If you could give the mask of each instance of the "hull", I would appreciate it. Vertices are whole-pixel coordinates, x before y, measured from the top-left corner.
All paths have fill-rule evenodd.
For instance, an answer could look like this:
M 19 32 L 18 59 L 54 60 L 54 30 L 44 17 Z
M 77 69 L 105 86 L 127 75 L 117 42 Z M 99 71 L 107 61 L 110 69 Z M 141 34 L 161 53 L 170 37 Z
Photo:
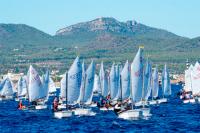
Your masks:
M 54 117 L 59 119 L 66 118 L 73 116 L 73 115 L 72 111 L 57 111 L 59 112 L 54 112 Z
M 60 104 L 59 106 L 58 104 L 58 109 L 65 109 L 66 108 L 66 104 Z
M 183 100 L 183 104 L 184 102 L 185 104 L 190 102 L 190 100 Z
M 35 108 L 37 110 L 47 109 L 47 105 L 36 105 Z
M 108 108 L 104 107 L 101 107 L 100 110 L 103 111 L 113 111 L 115 109 L 112 107 Z
M 195 103 L 195 99 L 189 99 L 190 103 Z
M 9 96 L 5 97 L 0 97 L 0 101 L 9 100 L 13 100 L 13 96 Z
M 163 99 L 159 99 L 157 100 L 158 104 L 163 103 L 167 103 L 167 98 L 161 98 Z
M 92 105 L 88 105 L 91 107 L 97 107 L 97 104 L 95 103 L 90 104 Z
M 141 111 L 142 111 L 142 115 L 145 117 L 148 117 L 152 115 L 150 112 L 150 108 L 142 108 Z
M 75 115 L 82 116 L 93 116 L 97 114 L 95 113 L 90 109 L 84 108 L 83 108 L 78 108 L 74 110 L 73 110 Z
M 151 101 L 149 101 L 149 105 L 153 105 L 157 104 L 157 101 L 153 100 Z
M 123 119 L 130 120 L 136 119 L 142 117 L 142 111 L 139 109 L 135 109 L 133 110 L 128 110 L 123 112 L 118 115 L 118 117 Z

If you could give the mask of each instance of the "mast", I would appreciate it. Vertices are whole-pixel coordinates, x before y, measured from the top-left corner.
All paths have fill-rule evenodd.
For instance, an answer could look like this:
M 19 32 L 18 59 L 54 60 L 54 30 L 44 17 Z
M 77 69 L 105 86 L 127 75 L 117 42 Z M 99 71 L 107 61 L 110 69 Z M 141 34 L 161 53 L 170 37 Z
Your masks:
M 67 90 L 68 92 L 68 72 L 66 72 L 66 109 L 68 109 L 67 101 L 68 99 L 68 95 L 67 97 L 68 93 Z
M 121 103 L 123 101 L 122 96 L 122 84 L 121 77 L 121 73 L 120 76 L 120 83 L 121 95 Z

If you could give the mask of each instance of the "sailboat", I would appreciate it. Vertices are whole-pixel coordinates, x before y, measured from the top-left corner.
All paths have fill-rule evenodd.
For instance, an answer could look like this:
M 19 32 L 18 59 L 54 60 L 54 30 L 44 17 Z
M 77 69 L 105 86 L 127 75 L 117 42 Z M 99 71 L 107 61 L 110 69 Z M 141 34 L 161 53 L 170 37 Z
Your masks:
M 157 100 L 159 104 L 162 103 L 166 103 L 167 102 L 167 98 L 164 98 L 171 95 L 171 87 L 169 73 L 168 69 L 166 64 L 165 64 L 162 74 L 162 92 L 163 98 Z
M 193 98 L 190 99 L 190 102 L 195 102 L 195 98 L 196 99 L 199 101 L 200 101 L 200 97 L 199 99 L 200 93 L 200 64 L 197 62 L 196 61 L 194 68 L 193 68 L 191 76 L 192 76 L 192 92 Z
M 191 64 L 188 69 L 185 70 L 185 84 L 183 88 L 185 94 L 186 93 L 191 94 L 192 92 L 192 87 L 193 89 L 192 84 L 193 86 L 192 81 L 192 73 L 194 68 L 195 67 Z M 190 99 L 184 99 L 183 94 L 182 96 L 181 94 L 180 99 L 183 99 L 183 103 L 189 103 L 191 100 L 191 103 L 194 103 L 196 101 L 193 99 L 188 98 Z
M 156 100 L 158 97 L 159 85 L 158 74 L 158 70 L 157 65 L 154 69 L 154 70 L 152 74 L 152 85 L 151 98 L 152 98 L 150 102 L 149 100 L 149 103 L 150 105 L 157 104 L 157 100 Z
M 120 77 L 116 74 L 118 74 L 117 70 L 118 72 L 117 68 L 118 69 L 113 62 L 110 72 L 109 77 L 109 87 L 110 91 L 111 101 L 116 102 L 118 98 L 118 94 L 119 86 L 118 88 L 119 84 L 117 83 L 119 83 L 119 79 L 117 78 Z
M 144 88 L 143 95 L 144 103 L 146 106 L 148 102 L 149 104 L 148 100 L 151 94 L 152 88 L 152 67 L 148 59 L 146 62 L 146 66 L 144 74 Z
M 99 77 L 96 73 L 94 77 L 94 82 L 93 91 L 94 95 L 96 95 L 100 94 L 101 90 L 100 86 L 100 82 Z
M 47 96 L 47 88 L 43 86 L 38 73 L 32 66 L 33 65 L 30 65 L 29 70 L 27 75 L 28 79 L 28 94 L 29 102 L 33 104 L 27 108 L 32 109 L 46 109 L 47 107 L 47 105 L 43 102 Z
M 143 82 L 143 57 L 142 52 L 143 54 L 143 49 L 144 48 L 140 47 L 131 65 L 131 100 L 132 108 L 130 110 L 126 110 L 118 114 L 119 119 L 120 118 L 127 119 L 133 119 L 145 116 L 148 114 L 150 114 L 150 110 L 149 108 L 135 109 L 134 110 L 133 106 L 136 102 L 140 102 L 142 100 Z
M 65 110 L 57 111 L 59 112 L 54 112 L 54 117 L 59 118 L 67 117 L 71 117 L 74 113 L 73 109 L 72 111 L 72 106 L 76 105 L 79 98 L 80 92 L 81 83 L 82 79 L 82 66 L 79 57 L 76 57 L 76 58 L 73 63 L 68 72 L 66 72 L 65 77 L 65 84 L 62 80 L 63 85 L 61 86 L 65 86 L 65 90 L 64 88 L 61 88 L 61 97 L 65 98 L 66 106 Z M 64 93 L 65 91 L 65 95 Z
M 87 70 L 83 70 L 82 77 L 82 83 L 80 91 L 80 93 L 79 97 L 78 102 L 80 106 L 80 107 L 75 109 L 74 111 L 75 115 L 84 116 L 82 115 L 87 116 L 91 116 L 97 114 L 95 113 L 90 109 L 92 108 L 89 108 L 92 103 L 93 93 L 94 77 L 95 73 L 95 69 L 94 62 L 92 61 Z M 81 68 L 84 69 L 84 67 Z
M 10 79 L 8 77 L 6 78 L 2 81 L 2 82 L 0 86 L 0 101 L 3 100 L 12 100 L 13 98 L 14 93 L 12 84 Z
M 100 70 L 99 74 L 100 80 L 101 96 L 101 97 L 105 99 L 109 94 L 108 83 L 108 77 L 104 70 L 104 66 L 102 61 L 101 63 Z M 106 111 L 109 109 L 105 107 L 100 107 L 100 110 L 102 111 Z M 113 108 L 110 109 L 113 110 Z
M 26 80 L 24 76 L 21 76 L 19 80 L 18 79 L 17 88 L 17 99 L 16 97 L 15 101 L 19 101 L 19 99 L 24 99 L 28 98 L 28 96 L 27 92 L 28 94 L 27 89 L 27 85 Z

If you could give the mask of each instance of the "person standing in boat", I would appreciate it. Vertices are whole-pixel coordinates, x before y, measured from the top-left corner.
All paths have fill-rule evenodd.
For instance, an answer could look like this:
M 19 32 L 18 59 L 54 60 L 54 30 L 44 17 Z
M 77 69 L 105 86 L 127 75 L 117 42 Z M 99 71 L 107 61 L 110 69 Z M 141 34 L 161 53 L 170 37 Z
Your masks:
M 18 109 L 21 110 L 25 108 L 25 106 L 23 106 L 22 101 L 23 100 L 20 100 L 18 105 Z
M 114 110 L 115 114 L 119 114 L 122 110 L 121 106 L 122 108 L 122 104 L 121 101 L 118 101 L 116 105 L 114 106 Z
M 53 103 L 53 110 L 54 112 L 58 111 L 58 106 L 59 102 L 57 97 L 55 97 Z

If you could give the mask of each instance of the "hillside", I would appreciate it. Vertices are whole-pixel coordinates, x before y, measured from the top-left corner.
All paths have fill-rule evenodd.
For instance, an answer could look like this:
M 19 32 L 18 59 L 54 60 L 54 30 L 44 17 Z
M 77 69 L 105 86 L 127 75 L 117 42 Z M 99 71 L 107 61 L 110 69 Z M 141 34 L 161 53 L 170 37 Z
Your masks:
M 17 72 L 26 71 L 29 64 L 33 64 L 40 68 L 41 72 L 43 72 L 45 67 L 50 67 L 50 69 L 58 69 L 62 72 L 66 70 L 72 62 L 76 55 L 79 55 L 85 59 L 86 63 L 93 59 L 97 64 L 102 60 L 105 62 L 107 67 L 110 66 L 113 61 L 123 64 L 127 59 L 131 61 L 134 57 L 134 55 L 137 50 L 139 45 L 145 45 L 145 56 L 149 56 L 153 62 L 161 65 L 164 63 L 169 63 L 171 68 L 175 71 L 181 71 L 184 69 L 185 61 L 187 58 L 192 61 L 197 60 L 199 56 L 200 44 L 200 38 L 191 39 L 182 37 L 162 29 L 153 28 L 134 21 L 120 22 L 113 18 L 97 18 L 97 19 L 72 25 L 61 29 L 57 31 L 55 36 L 52 36 L 32 27 L 22 24 L 0 24 L 0 45 L 1 49 L 0 53 L 2 57 L 0 61 L 1 72 L 6 72 L 12 68 Z

